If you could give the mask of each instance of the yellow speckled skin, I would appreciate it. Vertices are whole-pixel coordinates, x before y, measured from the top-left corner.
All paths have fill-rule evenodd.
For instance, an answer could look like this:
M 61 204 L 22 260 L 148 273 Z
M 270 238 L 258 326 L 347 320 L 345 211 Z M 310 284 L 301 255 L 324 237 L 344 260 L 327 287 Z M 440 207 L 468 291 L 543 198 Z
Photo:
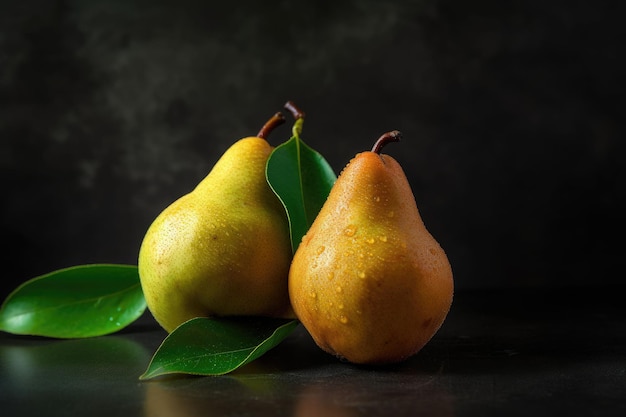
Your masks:
M 193 191 L 174 202 L 157 217 L 148 230 L 141 246 L 138 261 L 139 273 L 148 308 L 161 326 L 169 332 L 186 320 L 196 317 L 238 315 L 257 315 L 283 317 L 293 317 L 288 296 L 287 280 L 291 257 L 291 251 L 288 222 L 284 208 L 267 183 L 265 176 L 265 164 L 273 148 L 263 139 L 252 137 L 239 140 L 226 151 L 207 176 Z
M 294 311 L 319 346 L 328 352 L 358 364 L 377 364 L 399 362 L 416 353 L 427 343 L 443 323 L 451 305 L 453 294 L 453 279 L 451 267 L 444 251 L 424 226 L 411 189 L 401 167 L 392 157 L 371 152 L 363 152 L 355 157 L 343 170 L 319 214 L 298 248 L 294 257 L 289 277 L 289 291 Z

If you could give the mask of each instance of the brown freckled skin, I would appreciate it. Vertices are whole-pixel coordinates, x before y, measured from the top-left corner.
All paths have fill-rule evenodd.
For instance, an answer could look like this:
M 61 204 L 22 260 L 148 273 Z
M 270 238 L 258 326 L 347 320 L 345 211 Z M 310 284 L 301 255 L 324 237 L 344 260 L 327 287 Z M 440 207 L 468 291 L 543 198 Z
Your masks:
M 400 165 L 392 157 L 371 152 L 363 152 L 352 159 L 340 175 L 327 200 L 294 256 L 289 277 L 289 294 L 295 313 L 321 348 L 354 363 L 375 364 L 399 362 L 418 352 L 431 338 L 443 323 L 451 305 L 453 294 L 453 280 L 451 267 L 444 251 L 424 226 L 412 192 Z M 334 306 L 341 304 L 345 307 L 340 311 L 323 303 L 319 300 L 331 301 Z M 315 249 L 324 244 L 325 250 L 319 255 Z M 341 294 L 334 290 L 338 284 L 342 287 Z M 310 292 L 318 295 L 314 300 L 309 297 Z M 327 277 L 333 272 L 332 283 Z M 343 315 L 346 320 L 345 324 L 340 320 Z

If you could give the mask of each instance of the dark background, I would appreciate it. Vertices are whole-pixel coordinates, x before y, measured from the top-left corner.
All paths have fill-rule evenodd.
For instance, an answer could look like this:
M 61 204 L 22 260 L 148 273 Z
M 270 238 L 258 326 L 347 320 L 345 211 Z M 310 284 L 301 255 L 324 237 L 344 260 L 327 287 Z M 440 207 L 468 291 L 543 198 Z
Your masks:
M 337 172 L 359 151 L 367 150 L 381 133 L 397 128 L 404 133 L 404 141 L 385 148 L 404 166 L 426 225 L 448 253 L 454 270 L 457 288 L 607 286 L 621 284 L 623 247 L 617 227 L 624 211 L 624 112 L 623 7 L 616 2 L 555 0 L 294 1 L 10 1 L 0 1 L 0 138 L 2 297 L 22 281 L 56 269 L 85 263 L 135 263 L 142 237 L 153 218 L 172 201 L 193 188 L 234 140 L 257 133 L 262 124 L 288 100 L 294 100 L 307 114 L 302 138 L 325 156 Z M 290 122 L 268 138 L 275 146 L 288 138 Z

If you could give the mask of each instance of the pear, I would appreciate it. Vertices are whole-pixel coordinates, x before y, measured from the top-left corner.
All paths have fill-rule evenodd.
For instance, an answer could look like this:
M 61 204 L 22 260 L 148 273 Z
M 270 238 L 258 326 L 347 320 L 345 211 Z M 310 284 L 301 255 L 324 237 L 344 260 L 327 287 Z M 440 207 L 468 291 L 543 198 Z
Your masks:
M 216 163 L 210 172 L 192 191 L 178 199 L 161 212 L 148 229 L 141 245 L 138 258 L 140 280 L 149 310 L 160 325 L 169 332 L 185 321 L 195 317 L 230 316 L 252 315 L 256 316 L 293 317 L 288 295 L 287 279 L 292 254 L 287 216 L 282 204 L 270 188 L 265 177 L 266 162 L 273 148 L 264 137 L 277 125 L 285 121 L 281 113 L 277 113 L 261 130 L 257 136 L 240 139 L 229 148 Z
M 387 364 L 401 362 L 418 352 L 432 337 L 443 323 L 451 306 L 453 295 L 453 278 L 451 266 L 443 249 L 425 227 L 408 181 L 399 163 L 391 156 L 379 153 L 385 144 L 400 139 L 400 132 L 394 131 L 382 135 L 371 151 L 357 154 L 341 172 L 326 201 L 294 254 L 289 276 L 289 293 L 294 312 L 320 348 L 354 364 Z

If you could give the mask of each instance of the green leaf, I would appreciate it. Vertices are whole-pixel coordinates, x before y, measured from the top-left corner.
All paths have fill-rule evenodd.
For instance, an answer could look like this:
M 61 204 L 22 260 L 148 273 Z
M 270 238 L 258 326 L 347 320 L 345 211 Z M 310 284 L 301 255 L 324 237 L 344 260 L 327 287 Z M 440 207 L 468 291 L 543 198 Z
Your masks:
M 33 335 L 60 338 L 76 338 L 98 336 L 116 332 L 136 320 L 146 310 L 146 304 L 141 287 L 136 266 L 107 264 L 92 264 L 72 267 L 55 271 L 32 279 L 21 285 L 8 296 L 0 309 L 0 330 L 16 334 Z
M 178 373 L 198 375 L 224 375 L 258 358 L 277 345 L 295 329 L 299 322 L 295 320 L 260 317 L 225 317 L 223 318 L 194 318 L 182 324 L 167 336 L 155 353 L 146 371 L 139 379 L 143 380 L 166 374 Z
M 284 205 L 289 219 L 292 248 L 294 254 L 298 246 L 319 212 L 337 178 L 332 168 L 320 153 L 314 150 L 300 139 L 300 133 L 303 119 L 298 119 L 293 129 L 293 136 L 287 141 L 274 149 L 268 160 L 266 168 L 266 175 L 269 185 Z

